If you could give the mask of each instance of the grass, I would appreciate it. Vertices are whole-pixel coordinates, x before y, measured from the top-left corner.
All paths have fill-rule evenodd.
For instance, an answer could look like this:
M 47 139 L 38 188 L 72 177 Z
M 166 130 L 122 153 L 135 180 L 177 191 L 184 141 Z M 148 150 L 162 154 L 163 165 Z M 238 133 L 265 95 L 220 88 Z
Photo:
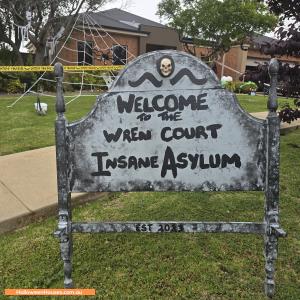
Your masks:
M 238 300 L 243 299 L 258 300 L 266 299 L 263 293 L 264 270 L 263 241 L 261 236 L 230 234 L 132 234 L 74 234 L 73 277 L 77 288 L 95 288 L 98 296 L 87 299 L 216 299 Z M 261 221 L 263 217 L 263 194 L 254 192 L 242 193 L 179 193 L 169 192 L 161 193 L 142 192 L 138 193 L 113 193 L 97 201 L 73 209 L 73 221 L 110 220 L 187 220 L 226 221 Z M 57 225 L 56 218 L 53 217 L 9 234 L 0 236 L 0 290 L 7 288 L 58 288 L 63 286 L 62 263 L 60 259 L 58 242 L 52 235 Z M 300 158 L 300 131 L 297 130 L 281 138 L 281 175 L 280 179 L 281 201 L 281 224 L 288 234 L 288 238 L 280 239 L 278 259 L 276 263 L 276 300 L 300 300 L 300 197 L 300 181 L 299 172 Z M 0 295 L 0 300 L 6 298 Z M 42 299 L 52 299 L 47 296 Z
M 55 107 L 55 98 L 49 97 L 42 97 L 41 102 L 48 103 L 48 113 L 44 116 L 37 115 L 34 109 L 34 104 L 36 101 L 36 97 L 32 96 L 26 96 L 12 108 L 7 108 L 17 97 L 0 97 L 0 155 L 4 155 L 54 145 L 54 123 L 56 118 Z M 66 108 L 66 116 L 70 122 L 81 118 L 89 112 L 96 100 L 96 96 L 94 97 L 81 97 L 69 104 Z
M 266 96 L 259 95 L 257 96 L 253 96 L 240 94 L 238 95 L 237 96 L 239 101 L 242 107 L 247 111 L 251 113 L 254 112 L 258 112 L 267 111 L 267 101 L 268 97 Z M 290 98 L 286 98 L 280 97 L 278 98 L 279 106 L 279 110 L 284 104 L 289 103 L 292 107 L 294 99 Z
M 251 235 L 216 234 L 178 234 L 98 234 L 74 235 L 73 278 L 77 288 L 95 288 L 98 296 L 88 299 L 224 299 L 237 300 L 244 299 L 255 300 L 265 299 L 263 292 L 264 271 L 263 242 L 262 237 Z M 108 196 L 73 210 L 73 221 L 110 220 L 192 220 L 219 221 L 261 221 L 263 217 L 263 193 L 158 193 L 142 192 L 140 193 L 112 193 Z M 58 242 L 52 235 L 57 225 L 56 218 L 52 217 L 30 225 L 13 233 L 0 236 L 0 290 L 7 288 L 61 288 L 63 284 L 62 263 L 60 259 Z M 298 130 L 282 137 L 281 150 L 281 176 L 280 180 L 281 200 L 281 224 L 288 233 L 288 237 L 280 240 L 278 259 L 276 265 L 276 300 L 300 300 L 300 220 L 300 181 L 298 168 L 300 161 L 300 131 Z M 48 114 L 43 117 L 37 116 L 33 108 L 35 97 L 28 96 L 13 109 L 5 108 L 16 98 L 0 97 L 0 155 L 54 145 L 54 101 L 51 97 L 41 99 L 49 105 Z M 67 107 L 67 118 L 72 121 L 84 116 L 91 108 L 95 100 L 94 96 L 76 100 Z M 265 111 L 267 98 L 260 96 L 237 95 L 242 107 L 249 112 Z M 10 299 L 0 294 L 0 299 Z M 42 299 L 56 299 L 47 296 Z M 280 99 L 281 104 L 287 100 Z
M 48 112 L 46 116 L 38 116 L 34 110 L 34 104 L 37 98 L 33 96 L 26 96 L 12 108 L 7 108 L 17 97 L 13 97 L 1 96 L 0 101 L 0 155 L 4 155 L 54 145 L 54 122 L 56 117 L 55 110 L 55 98 L 43 97 L 41 101 L 48 104 Z M 95 101 L 95 97 L 82 97 L 68 105 L 66 115 L 69 121 L 74 121 L 84 116 L 89 112 Z M 267 111 L 266 106 L 267 97 L 260 96 L 238 95 L 238 98 L 243 108 L 249 112 Z M 287 100 L 281 97 L 280 102 L 282 104 L 288 101 L 292 103 L 292 99 Z

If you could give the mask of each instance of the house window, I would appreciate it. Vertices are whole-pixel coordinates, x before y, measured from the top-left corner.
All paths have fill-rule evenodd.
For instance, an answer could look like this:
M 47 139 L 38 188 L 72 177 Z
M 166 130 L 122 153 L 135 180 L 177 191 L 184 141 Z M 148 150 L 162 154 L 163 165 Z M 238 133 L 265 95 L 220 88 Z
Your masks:
M 87 41 L 85 42 L 78 42 L 77 46 L 78 56 L 78 65 L 93 65 L 93 43 L 91 42 L 87 42 Z
M 127 62 L 127 45 L 114 45 L 112 49 L 113 50 L 112 59 L 112 64 L 115 65 L 125 65 Z

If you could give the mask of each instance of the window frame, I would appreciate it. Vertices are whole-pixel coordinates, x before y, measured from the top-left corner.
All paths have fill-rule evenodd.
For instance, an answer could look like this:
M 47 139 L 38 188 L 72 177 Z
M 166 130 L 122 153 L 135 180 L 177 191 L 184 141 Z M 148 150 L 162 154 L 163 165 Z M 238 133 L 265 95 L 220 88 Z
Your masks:
M 117 65 L 114 62 L 114 52 L 115 48 L 119 47 L 127 49 L 125 51 L 125 59 L 121 59 L 121 61 L 124 61 L 123 65 L 126 65 L 128 61 L 128 45 L 114 44 L 113 43 L 111 50 L 112 48 L 112 65 Z M 119 58 L 118 60 L 120 60 Z
M 93 41 L 77 41 L 77 65 L 81 66 L 88 65 L 94 65 L 94 55 L 93 51 L 94 43 Z M 91 53 L 87 53 L 86 48 L 86 47 L 90 48 Z M 79 50 L 79 45 L 82 44 L 83 50 Z M 87 59 L 91 59 L 91 63 L 88 61 L 87 60 Z M 82 59 L 80 61 L 80 55 L 82 55 Z M 89 46 L 84 45 L 86 44 L 89 44 Z

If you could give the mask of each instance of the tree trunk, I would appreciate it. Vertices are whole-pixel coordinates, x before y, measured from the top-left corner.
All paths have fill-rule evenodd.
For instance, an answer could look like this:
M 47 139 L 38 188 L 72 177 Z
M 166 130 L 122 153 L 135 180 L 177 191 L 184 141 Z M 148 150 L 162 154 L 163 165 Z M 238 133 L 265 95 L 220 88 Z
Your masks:
M 14 53 L 16 54 L 16 60 L 17 58 L 16 63 L 16 65 L 20 66 L 18 65 L 23 66 L 24 64 L 24 60 L 22 55 L 17 48 L 17 50 L 14 49 Z
M 36 49 L 36 51 L 34 61 L 34 65 L 41 65 L 48 64 L 48 63 L 47 59 L 48 60 L 47 56 L 45 59 L 44 55 L 45 51 L 45 47 L 40 47 Z

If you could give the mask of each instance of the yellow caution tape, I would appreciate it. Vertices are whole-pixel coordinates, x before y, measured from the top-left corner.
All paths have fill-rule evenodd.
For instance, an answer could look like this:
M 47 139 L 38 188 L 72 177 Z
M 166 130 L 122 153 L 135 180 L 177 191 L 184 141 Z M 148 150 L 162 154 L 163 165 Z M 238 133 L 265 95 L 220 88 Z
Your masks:
M 53 72 L 54 70 L 54 66 L 0 66 L 0 72 Z M 64 66 L 64 70 L 69 71 L 118 71 L 124 68 L 124 66 L 120 65 L 115 65 L 111 66 Z
M 96 70 L 105 71 L 118 71 L 124 68 L 124 66 L 122 65 L 114 65 L 112 66 L 64 66 L 64 70 L 69 71 L 98 71 Z
M 0 71 L 3 72 L 37 72 L 44 71 L 49 72 L 54 70 L 54 67 L 52 66 L 0 66 Z

